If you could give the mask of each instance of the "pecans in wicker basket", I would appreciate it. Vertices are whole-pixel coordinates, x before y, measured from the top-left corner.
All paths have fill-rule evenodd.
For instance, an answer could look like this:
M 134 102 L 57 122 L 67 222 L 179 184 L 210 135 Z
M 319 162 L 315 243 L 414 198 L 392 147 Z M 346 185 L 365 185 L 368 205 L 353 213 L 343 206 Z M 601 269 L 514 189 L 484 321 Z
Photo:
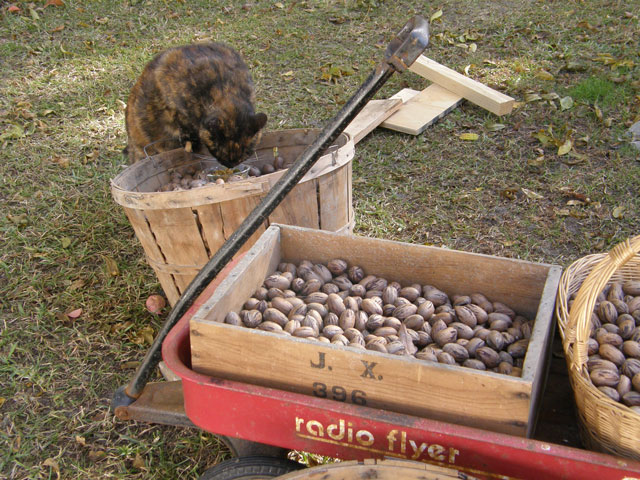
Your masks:
M 560 281 L 556 305 L 556 313 L 577 408 L 583 443 L 590 449 L 614 454 L 620 456 L 640 460 L 640 415 L 628 407 L 611 399 L 592 384 L 587 368 L 588 352 L 587 344 L 591 330 L 591 318 L 599 293 L 610 283 L 640 280 L 640 235 L 616 245 L 608 254 L 596 254 L 587 256 L 575 262 L 565 270 Z M 570 298 L 575 294 L 575 298 L 569 309 Z

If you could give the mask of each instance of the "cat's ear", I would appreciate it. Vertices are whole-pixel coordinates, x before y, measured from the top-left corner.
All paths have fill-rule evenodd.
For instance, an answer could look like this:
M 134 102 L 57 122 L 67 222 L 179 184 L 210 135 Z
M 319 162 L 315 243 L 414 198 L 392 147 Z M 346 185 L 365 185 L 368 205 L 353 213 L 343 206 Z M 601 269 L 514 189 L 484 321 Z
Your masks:
M 260 131 L 265 125 L 267 121 L 267 115 L 263 113 L 258 113 L 253 115 L 251 119 L 252 129 L 254 133 L 256 133 Z

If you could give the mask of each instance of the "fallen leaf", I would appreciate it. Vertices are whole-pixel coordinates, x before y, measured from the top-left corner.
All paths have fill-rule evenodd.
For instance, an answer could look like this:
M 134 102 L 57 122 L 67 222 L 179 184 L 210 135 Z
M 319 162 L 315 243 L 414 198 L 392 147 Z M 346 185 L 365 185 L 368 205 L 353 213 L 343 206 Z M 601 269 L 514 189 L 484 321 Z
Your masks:
M 54 157 L 53 159 L 52 157 L 52 162 L 64 168 L 68 168 L 70 164 L 70 162 L 69 158 L 65 157 Z
M 83 286 L 84 288 L 85 283 L 82 279 L 78 279 L 71 283 L 69 287 L 68 288 L 69 291 L 75 291 L 81 289 Z
M 560 102 L 561 110 L 564 111 L 569 109 L 573 107 L 574 103 L 573 98 L 570 96 L 566 96 L 562 98 L 561 97 Z
M 64 6 L 64 4 L 62 0 L 47 0 L 47 1 L 44 6 L 44 7 L 53 6 Z
M 145 303 L 147 310 L 151 313 L 155 314 L 159 314 L 164 309 L 166 305 L 166 301 L 164 297 L 160 295 L 150 295 L 147 299 Z
M 76 319 L 80 317 L 82 315 L 83 311 L 83 309 L 82 308 L 78 308 L 66 313 L 66 316 L 72 319 Z
M 551 93 L 542 94 L 541 97 L 542 99 L 547 100 L 554 100 L 559 98 L 559 96 L 558 94 L 554 92 L 549 92 Z
M 545 164 L 544 163 L 545 158 L 544 154 L 539 156 L 533 159 L 529 159 L 527 163 L 528 163 L 529 166 L 534 167 L 540 167 Z
M 90 460 L 92 461 L 96 461 L 106 457 L 106 452 L 102 450 L 90 450 L 88 455 Z
M 478 51 L 477 50 L 477 44 L 475 43 L 471 43 L 469 46 L 469 51 L 474 52 Z
M 139 361 L 126 361 L 128 362 L 123 362 L 120 366 L 121 371 L 122 370 L 132 370 L 136 369 L 140 366 L 141 362 Z
M 464 141 L 476 141 L 479 139 L 479 135 L 475 133 L 464 133 L 460 134 L 459 138 Z
M 6 399 L 4 397 L 0 397 L 0 406 L 1 408 L 4 403 L 5 403 Z
M 106 269 L 108 274 L 115 277 L 119 275 L 119 269 L 117 264 L 116 261 L 109 257 L 105 256 L 103 256 L 105 263 Z
M 25 226 L 29 223 L 27 214 L 23 214 L 15 215 L 7 214 L 7 219 L 14 224 L 18 226 Z
M 42 465 L 50 468 L 55 472 L 56 476 L 56 478 L 60 478 L 60 471 L 58 462 L 55 459 L 51 458 L 47 458 L 43 463 Z
M 587 156 L 583 154 L 580 154 L 572 150 L 572 151 L 569 152 L 569 155 L 564 157 L 562 161 L 564 163 L 568 165 L 575 165 L 580 164 L 586 161 L 587 160 Z
M 38 21 L 40 20 L 40 16 L 38 14 L 35 9 L 30 7 L 28 10 L 30 14 L 30 15 L 34 21 Z
M 573 143 L 571 139 L 567 139 L 558 149 L 558 155 L 561 156 L 566 154 L 570 152 L 573 146 Z
M 443 15 L 443 10 L 441 9 L 437 11 L 430 16 L 430 23 L 440 20 Z
M 7 11 L 13 13 L 17 13 L 21 12 L 21 10 L 18 6 L 14 5 L 10 5 L 7 9 Z
M 618 219 L 622 218 L 624 215 L 625 209 L 626 208 L 622 206 L 618 206 L 613 209 L 612 214 L 613 218 Z
M 48 31 L 51 33 L 54 33 L 59 32 L 65 29 L 65 25 L 61 25 L 59 26 L 54 28 Z
M 83 446 L 86 446 L 86 442 L 85 438 L 79 435 L 76 435 L 75 438 L 76 443 L 77 443 Z
M 528 93 L 524 95 L 524 99 L 526 103 L 542 100 L 542 98 L 539 94 L 535 93 Z
M 20 125 L 14 124 L 7 128 L 0 136 L 0 141 L 8 140 L 17 139 L 24 137 L 25 133 L 24 128 Z
M 145 468 L 145 464 L 144 460 L 140 454 L 141 453 L 136 453 L 136 455 L 134 459 L 132 464 L 134 468 L 139 469 L 143 469 Z
M 273 5 L 276 7 L 280 9 L 284 9 L 284 4 L 280 2 L 277 2 Z
M 66 249 L 67 248 L 71 245 L 72 241 L 70 237 L 66 237 L 66 236 L 60 239 L 61 246 Z
M 517 191 L 520 189 L 513 187 L 504 189 L 500 192 L 500 196 L 509 200 L 511 200 L 515 199 Z
M 554 141 L 553 137 L 548 134 L 547 133 L 547 132 L 543 130 L 539 130 L 539 131 L 532 135 L 536 138 L 541 142 L 543 146 L 545 146 L 554 142 Z
M 600 108 L 596 105 L 594 105 L 594 111 L 596 116 L 598 120 L 602 121 L 603 119 L 603 114 Z
M 535 74 L 536 78 L 538 78 L 545 81 L 552 81 L 555 79 L 554 75 L 549 72 L 545 70 L 540 70 Z
M 506 127 L 504 124 L 498 123 L 490 123 L 486 125 L 487 130 L 491 132 L 493 132 L 501 130 L 505 128 Z
M 154 332 L 152 326 L 147 326 L 140 329 L 132 340 L 132 342 L 138 345 L 152 344 L 154 339 Z
M 521 188 L 521 190 L 528 198 L 536 200 L 538 199 L 542 199 L 545 198 L 541 195 L 531 190 L 525 188 Z

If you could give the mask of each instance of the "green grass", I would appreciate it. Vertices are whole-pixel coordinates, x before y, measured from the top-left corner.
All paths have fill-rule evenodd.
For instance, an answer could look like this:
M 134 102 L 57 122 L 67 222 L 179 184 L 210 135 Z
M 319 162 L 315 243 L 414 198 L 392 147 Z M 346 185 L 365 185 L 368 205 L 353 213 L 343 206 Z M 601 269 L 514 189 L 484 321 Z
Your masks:
M 162 291 L 123 212 L 110 197 L 109 182 L 126 164 L 121 152 L 126 142 L 123 112 L 132 83 L 152 55 L 170 46 L 209 39 L 230 43 L 241 51 L 250 67 L 256 84 L 258 109 L 269 114 L 269 130 L 323 126 L 355 91 L 383 55 L 384 47 L 412 14 L 429 16 L 442 7 L 443 16 L 432 25 L 427 56 L 444 64 L 514 97 L 519 105 L 510 115 L 498 118 L 467 101 L 418 137 L 378 129 L 356 146 L 353 187 L 357 234 L 566 265 L 585 254 L 605 250 L 639 232 L 640 168 L 637 151 L 626 145 L 623 132 L 640 117 L 637 48 L 638 16 L 627 3 L 592 0 L 580 3 L 447 1 L 436 6 L 404 0 L 327 0 L 242 2 L 145 0 L 80 2 L 67 0 L 59 7 L 18 0 L 0 3 L 0 245 L 0 479 L 62 478 L 67 479 L 123 478 L 194 478 L 229 454 L 216 438 L 208 432 L 119 421 L 109 411 L 111 395 L 132 376 L 131 363 L 142 359 L 149 345 L 140 340 L 146 328 L 156 332 L 164 320 L 145 311 L 145 298 Z M 429 82 L 409 72 L 393 76 L 376 98 L 389 97 L 403 87 L 424 88 Z M 559 156 L 557 145 L 544 145 L 533 135 L 551 126 L 555 135 L 573 139 L 572 153 Z M 322 68 L 330 64 L 354 72 L 331 83 L 321 81 Z M 458 136 L 468 131 L 480 134 L 476 142 L 463 142 Z M 573 96 L 573 107 L 562 110 L 559 97 Z M 583 205 L 568 204 L 578 193 L 591 200 Z M 73 320 L 64 314 L 80 307 L 83 315 Z M 547 97 L 527 103 L 529 93 Z M 118 266 L 117 276 L 108 272 L 112 261 Z M 7 10 L 12 3 L 22 10 L 16 14 Z M 489 128 L 497 122 L 505 126 L 498 131 Z
M 608 106 L 619 103 L 624 99 L 625 95 L 621 88 L 617 86 L 612 82 L 602 78 L 594 77 L 589 77 L 570 89 L 569 93 L 575 100 L 587 103 Z

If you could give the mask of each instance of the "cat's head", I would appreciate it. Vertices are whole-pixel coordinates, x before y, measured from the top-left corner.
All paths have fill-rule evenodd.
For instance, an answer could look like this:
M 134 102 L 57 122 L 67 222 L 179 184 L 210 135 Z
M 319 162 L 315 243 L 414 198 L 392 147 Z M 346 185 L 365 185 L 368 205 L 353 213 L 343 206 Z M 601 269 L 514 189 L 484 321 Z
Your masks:
M 217 111 L 206 118 L 200 130 L 200 138 L 203 144 L 220 163 L 228 168 L 232 168 L 248 158 L 254 151 L 255 147 L 261 136 L 261 131 L 267 121 L 267 116 L 263 113 L 253 113 L 237 115 L 233 119 L 228 115 L 224 116 Z

